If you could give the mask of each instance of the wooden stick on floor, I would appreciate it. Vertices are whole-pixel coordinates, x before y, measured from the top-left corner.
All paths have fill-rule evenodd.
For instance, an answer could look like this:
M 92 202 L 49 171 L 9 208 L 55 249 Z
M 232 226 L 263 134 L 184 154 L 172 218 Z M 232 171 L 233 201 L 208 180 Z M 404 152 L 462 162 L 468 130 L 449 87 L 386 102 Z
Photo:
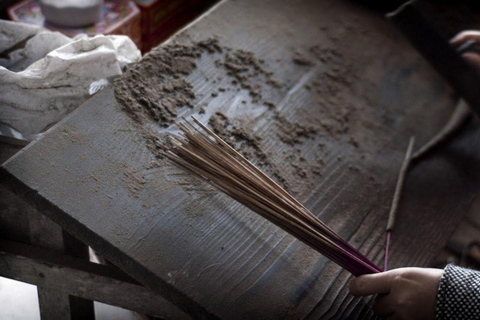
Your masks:
M 409 143 L 399 174 L 392 202 L 391 208 L 389 213 L 389 217 L 386 229 L 387 234 L 386 235 L 385 255 L 384 262 L 384 271 L 388 270 L 388 264 L 389 250 L 391 238 L 391 234 L 395 224 L 396 218 L 397 213 L 402 191 L 405 178 L 407 172 L 412 158 L 412 153 L 415 141 L 415 137 L 411 137 Z

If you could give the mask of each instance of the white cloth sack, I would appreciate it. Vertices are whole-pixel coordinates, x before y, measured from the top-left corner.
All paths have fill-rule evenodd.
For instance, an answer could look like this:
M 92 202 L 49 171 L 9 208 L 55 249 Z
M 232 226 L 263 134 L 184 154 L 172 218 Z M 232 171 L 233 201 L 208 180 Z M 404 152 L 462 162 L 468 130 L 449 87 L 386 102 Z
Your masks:
M 107 83 L 106 78 L 122 74 L 122 68 L 128 64 L 137 61 L 141 58 L 141 53 L 131 39 L 126 36 L 107 36 L 99 35 L 94 37 L 80 36 L 71 39 L 57 32 L 52 32 L 33 26 L 0 20 L 0 79 L 0 123 L 11 127 L 24 135 L 30 135 L 42 132 L 58 121 L 81 104 L 103 84 Z

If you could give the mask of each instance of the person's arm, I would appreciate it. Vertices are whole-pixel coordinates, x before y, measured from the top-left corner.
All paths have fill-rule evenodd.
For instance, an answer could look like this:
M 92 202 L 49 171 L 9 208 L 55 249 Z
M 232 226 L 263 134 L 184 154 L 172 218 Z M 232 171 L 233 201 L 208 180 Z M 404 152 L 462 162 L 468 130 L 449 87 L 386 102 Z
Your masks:
M 350 293 L 356 296 L 364 296 L 378 294 L 373 305 L 373 311 L 378 315 L 393 320 L 433 320 L 435 316 L 435 309 L 437 298 L 437 292 L 439 285 L 439 281 L 444 271 L 440 269 L 414 268 L 400 268 L 376 274 L 364 275 L 351 281 L 350 286 Z
M 361 276 L 351 281 L 350 286 L 351 294 L 358 296 L 378 294 L 373 305 L 373 311 L 378 315 L 393 320 L 433 320 L 473 320 L 480 319 L 480 272 L 451 265 L 447 265 L 444 270 L 438 269 L 416 268 L 402 268 L 376 274 Z
M 469 320 L 480 319 L 480 272 L 451 265 L 447 265 L 442 276 L 439 284 L 436 308 L 436 320 L 456 319 Z

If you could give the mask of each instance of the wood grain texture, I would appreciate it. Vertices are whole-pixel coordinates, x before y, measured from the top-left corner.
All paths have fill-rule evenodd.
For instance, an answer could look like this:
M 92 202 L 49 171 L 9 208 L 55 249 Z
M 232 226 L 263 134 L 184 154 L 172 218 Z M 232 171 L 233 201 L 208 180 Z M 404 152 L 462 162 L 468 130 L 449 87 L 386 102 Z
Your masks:
M 132 276 L 196 318 L 255 319 L 366 319 L 372 316 L 365 299 L 355 299 L 347 294 L 348 274 L 312 250 L 247 209 L 196 181 L 172 165 L 152 167 L 153 156 L 148 150 L 140 133 L 116 103 L 112 91 L 108 89 L 96 95 L 43 138 L 29 146 L 1 167 L 1 177 L 10 187 L 31 200 L 56 222 Z M 275 104 L 275 110 L 290 121 L 304 123 L 332 120 L 344 105 L 349 107 L 350 117 L 347 133 L 331 133 L 325 130 L 293 147 L 280 141 L 272 112 L 266 107 L 252 103 L 246 91 L 233 88 L 224 72 L 215 67 L 214 56 L 204 56 L 198 59 L 196 68 L 187 78 L 196 93 L 195 107 L 179 109 L 179 116 L 197 115 L 204 122 L 219 109 L 231 119 L 239 121 L 262 139 L 261 146 L 284 175 L 295 195 L 326 223 L 377 263 L 382 260 L 385 227 L 398 171 L 409 137 L 415 135 L 420 146 L 437 132 L 452 112 L 456 102 L 448 88 L 383 18 L 345 1 L 245 1 L 226 1 L 174 38 L 185 44 L 215 36 L 225 46 L 254 52 L 274 73 L 274 77 L 284 84 L 281 88 L 264 88 L 264 97 Z M 480 179 L 478 165 L 480 134 L 475 122 L 460 136 L 414 166 L 407 177 L 391 247 L 390 266 L 427 266 L 470 206 Z M 308 56 L 314 46 L 334 48 L 349 79 L 345 84 L 331 79 L 335 65 L 317 60 L 311 65 L 298 65 L 291 61 L 297 50 Z M 309 164 L 322 159 L 321 175 L 308 174 L 303 180 L 296 174 L 287 158 L 296 148 Z M 129 191 L 125 171 L 133 171 L 144 178 L 143 188 L 135 194 Z M 318 82 L 319 92 L 306 88 L 314 80 Z M 229 88 L 217 97 L 211 97 L 220 87 Z M 327 92 L 332 83 L 337 84 L 336 93 Z M 205 115 L 196 114 L 205 106 Z M 358 145 L 350 143 L 353 136 Z M 214 83 L 205 78 L 219 79 Z

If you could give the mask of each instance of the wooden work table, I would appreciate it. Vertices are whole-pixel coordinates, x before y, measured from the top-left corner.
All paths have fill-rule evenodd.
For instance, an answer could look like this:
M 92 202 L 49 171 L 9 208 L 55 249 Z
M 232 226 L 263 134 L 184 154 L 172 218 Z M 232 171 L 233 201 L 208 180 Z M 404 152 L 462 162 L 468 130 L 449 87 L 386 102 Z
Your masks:
M 417 148 L 435 134 L 447 120 L 457 102 L 452 92 L 392 26 L 380 15 L 347 1 L 262 1 L 224 1 L 173 39 L 179 43 L 187 44 L 213 37 L 223 46 L 253 52 L 273 73 L 280 86 L 262 86 L 264 100 L 255 103 L 247 91 L 232 83 L 223 69 L 215 67 L 216 54 L 204 54 L 197 59 L 195 69 L 183 78 L 192 84 L 195 96 L 193 108 L 178 108 L 180 116 L 196 115 L 205 123 L 217 110 L 260 137 L 260 145 L 298 199 L 346 239 L 379 265 L 382 260 L 387 216 L 398 173 L 410 136 L 416 136 Z M 152 166 L 155 159 L 131 118 L 120 108 L 110 87 L 94 96 L 41 138 L 22 150 L 1 167 L 1 181 L 34 204 L 46 216 L 98 252 L 137 281 L 161 295 L 165 300 L 195 318 L 252 319 L 362 319 L 372 317 L 366 299 L 356 299 L 347 294 L 350 275 L 333 263 L 262 218 L 227 197 L 212 190 L 196 180 L 189 186 L 189 175 L 172 165 Z M 391 248 L 391 267 L 429 265 L 471 205 L 480 181 L 480 130 L 475 120 L 454 138 L 414 165 L 407 177 Z M 278 134 L 278 114 L 292 123 L 309 125 L 319 121 L 325 124 L 312 136 L 302 137 L 297 142 L 285 143 Z M 314 46 L 334 51 L 337 58 L 317 59 Z M 328 122 L 341 114 L 345 128 L 329 132 Z M 293 169 L 299 158 L 305 163 L 305 174 Z M 294 61 L 299 55 L 309 61 Z

